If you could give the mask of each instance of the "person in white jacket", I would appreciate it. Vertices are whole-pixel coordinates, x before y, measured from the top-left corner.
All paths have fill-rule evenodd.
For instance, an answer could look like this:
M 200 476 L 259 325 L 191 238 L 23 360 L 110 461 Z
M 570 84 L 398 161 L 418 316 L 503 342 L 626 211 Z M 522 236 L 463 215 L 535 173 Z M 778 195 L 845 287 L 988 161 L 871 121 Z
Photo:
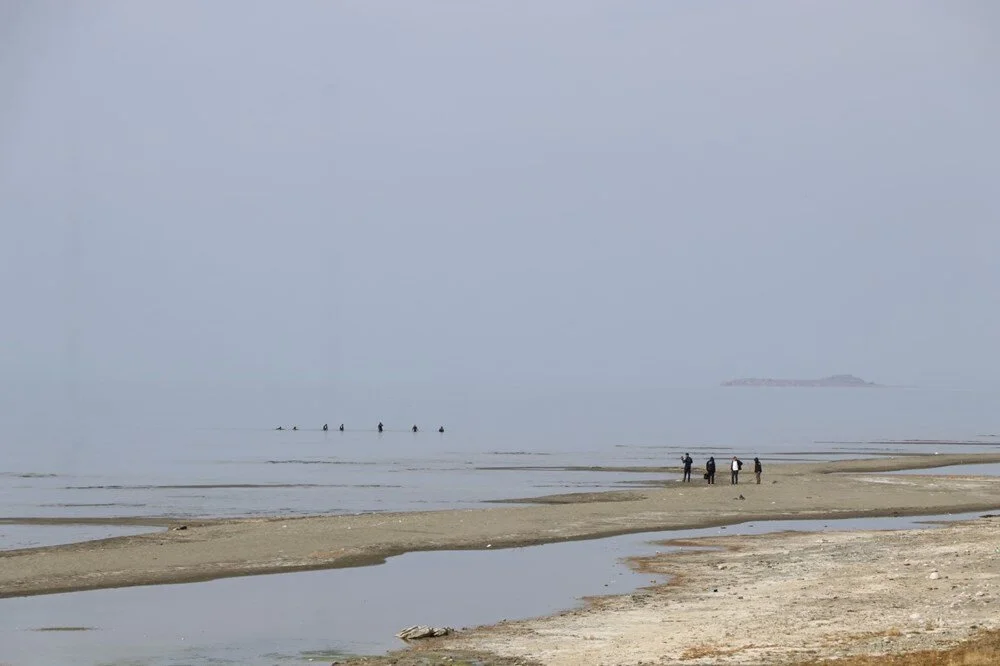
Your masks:
M 733 455 L 731 463 L 731 484 L 738 484 L 738 475 L 743 462 Z

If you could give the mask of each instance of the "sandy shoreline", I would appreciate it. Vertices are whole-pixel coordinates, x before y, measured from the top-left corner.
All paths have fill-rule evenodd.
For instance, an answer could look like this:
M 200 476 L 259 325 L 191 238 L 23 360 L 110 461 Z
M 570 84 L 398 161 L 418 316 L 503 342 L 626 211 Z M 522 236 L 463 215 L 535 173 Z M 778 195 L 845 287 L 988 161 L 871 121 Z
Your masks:
M 918 651 L 945 649 L 1000 627 L 1000 549 L 1000 516 L 924 530 L 797 533 L 703 538 L 667 544 L 713 548 L 635 558 L 636 569 L 671 580 L 629 594 L 591 599 L 586 607 L 542 618 L 502 623 L 419 644 L 412 650 L 381 658 L 361 659 L 358 663 L 411 665 L 421 663 L 422 656 L 479 655 L 485 664 L 543 664 L 547 666 L 620 666 L 640 664 L 797 664 L 862 655 L 908 655 Z
M 624 491 L 612 501 L 602 493 L 536 499 L 533 504 L 469 510 L 187 522 L 187 529 L 28 550 L 0 552 L 0 598 L 102 588 L 200 581 L 224 577 L 377 564 L 392 556 L 413 551 L 498 548 L 644 532 L 730 524 L 750 520 L 932 514 L 983 511 L 1000 507 L 1000 479 L 956 476 L 879 476 L 851 474 L 948 465 L 1000 462 L 1000 454 L 964 454 L 769 466 L 762 485 L 746 484 L 753 476 L 744 472 L 744 482 L 735 488 L 726 482 L 710 486 L 699 480 L 691 484 L 671 482 L 662 487 Z

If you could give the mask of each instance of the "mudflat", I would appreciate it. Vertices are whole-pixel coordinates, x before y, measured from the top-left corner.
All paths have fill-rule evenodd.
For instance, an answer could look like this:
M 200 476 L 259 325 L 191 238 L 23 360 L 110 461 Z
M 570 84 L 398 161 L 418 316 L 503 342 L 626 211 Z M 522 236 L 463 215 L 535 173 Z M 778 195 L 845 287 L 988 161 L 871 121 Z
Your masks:
M 949 465 L 1000 462 L 1000 454 L 963 454 L 768 466 L 759 486 L 745 467 L 738 486 L 729 485 L 728 472 L 722 469 L 712 487 L 696 476 L 694 483 L 665 482 L 664 487 L 530 499 L 522 506 L 507 505 L 473 510 L 191 522 L 165 532 L 68 545 L 0 553 L 0 597 L 7 597 L 126 586 L 188 582 L 225 577 L 376 564 L 393 555 L 412 551 L 499 548 L 631 533 L 723 525 L 751 520 L 929 514 L 991 510 L 1000 506 L 1000 478 L 961 476 L 887 476 L 877 472 Z

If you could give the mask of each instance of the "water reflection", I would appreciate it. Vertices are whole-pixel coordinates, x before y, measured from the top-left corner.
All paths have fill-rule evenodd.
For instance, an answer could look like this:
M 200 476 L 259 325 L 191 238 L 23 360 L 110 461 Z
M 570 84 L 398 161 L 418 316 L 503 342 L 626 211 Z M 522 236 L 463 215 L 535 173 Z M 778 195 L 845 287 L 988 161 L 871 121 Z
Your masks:
M 500 550 L 412 553 L 397 557 L 380 566 L 226 579 L 202 583 L 129 588 L 0 600 L 0 662 L 99 664 L 141 663 L 146 665 L 235 663 L 250 665 L 301 663 L 307 654 L 332 659 L 340 653 L 373 654 L 402 646 L 393 634 L 406 625 L 427 624 L 461 627 L 546 614 L 574 606 L 582 596 L 629 592 L 652 582 L 655 578 L 629 570 L 621 558 L 667 551 L 653 541 L 704 536 L 756 534 L 788 530 L 835 531 L 850 529 L 903 529 L 933 521 L 975 518 L 978 513 L 940 516 L 758 522 L 711 528 L 655 533 Z M 93 627 L 93 631 L 37 632 L 45 627 Z

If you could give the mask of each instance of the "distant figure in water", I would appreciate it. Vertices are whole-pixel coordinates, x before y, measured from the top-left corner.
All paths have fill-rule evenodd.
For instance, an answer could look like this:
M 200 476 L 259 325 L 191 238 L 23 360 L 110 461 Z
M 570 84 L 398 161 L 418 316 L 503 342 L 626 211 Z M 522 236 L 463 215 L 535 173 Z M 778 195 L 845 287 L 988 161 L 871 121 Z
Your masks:
M 412 427 L 412 431 L 413 433 L 417 433 L 418 432 L 418 428 L 416 424 L 415 423 Z
M 328 431 L 328 424 L 324 424 L 322 428 L 322 429 L 324 432 Z
M 279 426 L 275 429 L 279 431 L 281 431 L 285 429 L 281 426 Z
M 299 430 L 298 429 L 297 426 L 293 426 L 292 430 L 295 431 Z
M 382 423 L 383 422 L 379 422 L 377 428 L 378 432 L 381 433 L 383 432 L 384 427 Z
M 439 433 L 444 433 L 445 431 L 444 427 L 442 426 L 440 426 L 438 430 Z
M 339 430 L 340 432 L 344 432 L 345 428 L 343 422 L 341 425 L 340 423 Z

